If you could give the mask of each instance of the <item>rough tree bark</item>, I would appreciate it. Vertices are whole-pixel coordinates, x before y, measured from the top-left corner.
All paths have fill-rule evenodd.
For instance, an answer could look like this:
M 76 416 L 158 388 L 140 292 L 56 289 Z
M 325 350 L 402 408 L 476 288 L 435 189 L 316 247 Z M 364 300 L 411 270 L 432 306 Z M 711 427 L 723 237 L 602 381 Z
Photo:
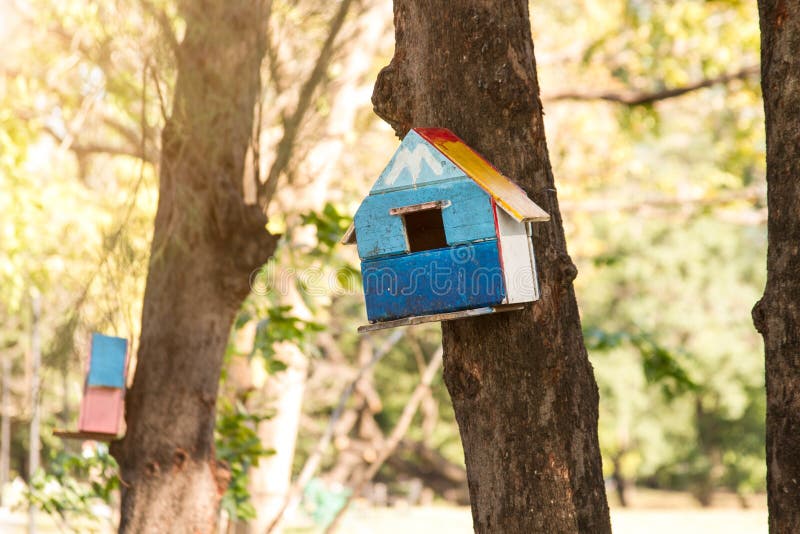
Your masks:
M 768 236 L 767 281 L 764 295 L 753 310 L 753 322 L 765 341 L 767 405 L 767 478 L 770 533 L 800 533 L 800 53 L 800 0 L 759 0 L 762 55 L 762 86 L 766 120 L 768 207 Z
M 475 531 L 488 533 L 581 532 L 596 534 L 611 532 L 597 435 L 598 393 L 584 344 L 572 282 L 578 272 L 567 253 L 546 143 L 530 27 L 527 0 L 395 0 L 396 51 L 391 63 L 379 75 L 373 97 L 376 112 L 402 137 L 412 127 L 445 127 L 452 130 L 526 190 L 552 216 L 549 223 L 534 225 L 534 238 L 539 264 L 542 299 L 522 311 L 444 323 L 445 380 L 451 395 L 464 446 Z
M 162 133 L 159 199 L 144 301 L 142 327 L 135 379 L 126 399 L 127 432 L 124 439 L 111 445 L 123 482 L 120 532 L 185 533 L 214 532 L 219 500 L 227 485 L 227 470 L 216 462 L 213 437 L 217 392 L 222 361 L 234 316 L 249 291 L 249 274 L 265 262 L 274 251 L 277 239 L 265 231 L 266 218 L 261 208 L 244 202 L 245 156 L 251 139 L 269 5 L 267 0 L 197 0 L 179 3 L 186 26 L 184 39 L 175 46 L 178 73 L 172 111 Z

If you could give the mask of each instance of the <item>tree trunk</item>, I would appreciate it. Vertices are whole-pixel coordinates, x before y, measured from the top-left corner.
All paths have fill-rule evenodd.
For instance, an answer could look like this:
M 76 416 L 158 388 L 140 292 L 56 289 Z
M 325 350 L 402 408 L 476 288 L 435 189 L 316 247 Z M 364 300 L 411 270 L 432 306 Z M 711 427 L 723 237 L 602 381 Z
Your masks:
M 29 461 L 28 466 L 29 484 L 33 481 L 40 466 L 41 450 L 40 428 L 41 414 L 41 334 L 40 330 L 41 310 L 41 297 L 37 288 L 31 289 L 32 304 L 31 345 L 30 349 L 32 362 L 31 371 L 32 380 L 31 385 L 31 415 L 29 439 Z M 36 506 L 31 502 L 28 509 L 28 534 L 36 534 Z
M 256 534 L 263 534 L 279 514 L 291 486 L 291 477 L 297 437 L 302 413 L 302 407 L 308 369 L 308 359 L 294 343 L 282 342 L 275 345 L 278 359 L 287 364 L 288 368 L 269 377 L 262 389 L 269 399 L 266 405 L 274 410 L 274 416 L 258 425 L 258 435 L 262 443 L 276 451 L 273 455 L 261 460 L 258 466 L 250 469 L 250 481 L 251 501 L 257 512 L 257 517 L 251 522 L 249 532 Z
M 534 238 L 541 281 L 542 299 L 522 311 L 443 323 L 446 384 L 451 395 L 464 446 L 475 532 L 573 532 L 600 533 L 611 532 L 597 435 L 598 393 L 582 338 L 580 321 L 572 284 L 577 272 L 567 252 L 546 145 L 530 27 L 527 0 L 465 0 L 453 3 L 447 0 L 395 0 L 396 51 L 392 63 L 379 74 L 373 98 L 376 112 L 392 125 L 400 137 L 413 127 L 448 127 L 525 189 L 551 215 L 550 223 L 534 225 Z
M 11 381 L 11 357 L 10 353 L 0 354 L 0 366 L 1 370 L 0 383 L 0 387 L 2 391 L 0 399 L 0 450 L 0 507 L 4 506 L 3 499 L 3 494 L 5 486 L 9 481 L 10 467 L 10 444 L 11 398 L 9 389 Z
M 764 338 L 766 359 L 767 419 L 767 478 L 770 533 L 800 533 L 800 231 L 800 71 L 800 0 L 759 0 L 762 55 L 762 80 L 766 125 L 768 201 L 768 237 L 767 282 L 764 295 L 753 311 L 754 324 Z
M 215 405 L 222 362 L 234 316 L 249 291 L 249 275 L 271 256 L 277 240 L 265 231 L 266 218 L 259 206 L 244 203 L 245 155 L 249 146 L 260 85 L 259 76 L 269 4 L 261 0 L 236 0 L 225 2 L 203 0 L 179 4 L 186 29 L 183 41 L 175 45 L 177 76 L 172 112 L 162 133 L 159 199 L 144 301 L 136 377 L 126 399 L 127 435 L 112 447 L 123 482 L 120 532 L 186 533 L 215 532 L 219 500 L 227 485 L 227 470 L 216 462 L 214 444 Z
M 616 493 L 619 501 L 619 505 L 624 508 L 628 506 L 627 493 L 627 488 L 628 482 L 623 473 L 622 466 L 622 460 L 626 452 L 621 452 L 614 455 L 612 459 L 612 466 L 613 470 L 612 477 L 614 481 Z

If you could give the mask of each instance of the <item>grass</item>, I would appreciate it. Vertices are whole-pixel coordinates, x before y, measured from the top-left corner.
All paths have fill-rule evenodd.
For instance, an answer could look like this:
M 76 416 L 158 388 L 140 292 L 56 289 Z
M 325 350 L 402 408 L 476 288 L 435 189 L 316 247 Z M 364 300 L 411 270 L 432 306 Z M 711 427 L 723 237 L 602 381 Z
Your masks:
M 736 495 L 718 492 L 711 508 L 700 508 L 688 493 L 659 491 L 639 488 L 629 494 L 630 508 L 621 508 L 613 505 L 615 496 L 608 495 L 612 502 L 611 518 L 614 534 L 767 534 L 767 521 L 766 498 L 762 494 L 748 499 L 749 509 L 742 509 Z M 468 508 L 444 506 L 372 508 L 358 502 L 346 515 L 340 530 L 341 534 L 463 534 L 472 532 L 472 519 Z M 312 528 L 295 532 L 315 532 Z

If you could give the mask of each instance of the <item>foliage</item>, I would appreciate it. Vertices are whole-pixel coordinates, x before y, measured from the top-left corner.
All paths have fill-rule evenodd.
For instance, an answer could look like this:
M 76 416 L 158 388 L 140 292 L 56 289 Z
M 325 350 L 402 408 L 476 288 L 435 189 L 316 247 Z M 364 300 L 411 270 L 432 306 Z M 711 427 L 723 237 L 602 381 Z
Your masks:
M 764 144 L 759 86 L 755 75 L 665 100 L 632 106 L 593 99 L 548 101 L 548 96 L 561 93 L 649 95 L 759 65 L 758 23 L 755 11 L 745 2 L 686 0 L 678 2 L 619 1 L 546 3 L 535 8 L 533 22 L 550 149 L 569 246 L 579 270 L 576 286 L 587 343 L 600 390 L 600 440 L 608 475 L 617 465 L 627 479 L 668 488 L 693 490 L 701 500 L 708 487 L 725 487 L 746 493 L 763 489 L 763 376 L 760 343 L 752 327 L 749 313 L 764 284 Z M 737 429 L 757 441 L 730 439 Z M 571 44 L 557 28 L 568 28 Z
M 76 532 L 97 531 L 104 530 L 113 520 L 110 509 L 120 484 L 116 463 L 109 453 L 106 446 L 102 444 L 95 447 L 85 445 L 81 454 L 73 454 L 63 451 L 57 452 L 50 460 L 47 472 L 39 471 L 29 485 L 28 500 L 35 506 L 58 519 L 66 527 Z
M 241 402 L 231 402 L 223 398 L 218 404 L 215 438 L 217 458 L 228 466 L 230 473 L 230 482 L 221 502 L 221 508 L 232 518 L 239 520 L 253 519 L 257 513 L 250 502 L 248 469 L 259 464 L 259 460 L 273 454 L 272 450 L 264 447 L 259 438 L 255 428 L 262 421 L 269 418 L 269 415 L 249 413 Z
M 749 307 L 756 300 L 764 274 L 752 265 L 752 249 L 765 246 L 757 233 L 720 223 L 707 215 L 688 220 L 681 228 L 667 228 L 659 221 L 646 221 L 635 227 L 598 226 L 598 231 L 621 236 L 604 242 L 619 244 L 603 253 L 617 259 L 586 266 L 592 289 L 583 293 L 587 339 L 601 390 L 601 445 L 607 455 L 628 454 L 627 475 L 664 487 L 692 489 L 703 503 L 709 501 L 711 488 L 722 484 L 746 494 L 763 488 L 763 415 L 763 375 L 758 351 L 759 343 L 750 328 Z M 735 437 L 737 428 L 746 429 L 759 445 Z M 654 383 L 665 395 L 654 396 L 649 386 Z M 678 387 L 684 376 L 690 380 L 691 387 Z M 639 378 L 629 364 L 639 360 Z M 642 331 L 657 332 L 643 337 Z
M 89 334 L 93 329 L 136 338 L 149 244 L 150 225 L 155 209 L 155 188 L 153 168 L 133 157 L 142 136 L 137 127 L 141 121 L 140 54 L 154 36 L 154 31 L 137 26 L 133 3 L 36 2 L 4 3 L 0 8 L 0 37 L 8 53 L 0 62 L 0 157 L 0 331 L 0 338 L 14 346 L 1 356 L 12 360 L 12 412 L 24 417 L 29 413 L 24 354 L 29 348 L 31 322 L 30 291 L 35 288 L 42 294 L 43 384 L 41 403 L 44 415 L 58 413 L 63 420 L 73 416 L 80 394 Z M 157 127 L 155 108 L 147 109 L 145 123 Z M 23 472 L 19 454 L 13 454 L 12 469 Z M 119 24 L 112 28 L 107 22 L 117 19 Z
M 532 20 L 550 151 L 570 250 L 581 273 L 575 283 L 588 346 L 600 389 L 600 437 L 607 470 L 616 463 L 633 482 L 693 491 L 703 500 L 716 487 L 727 487 L 744 495 L 764 489 L 764 402 L 761 344 L 750 323 L 749 311 L 764 284 L 765 225 L 763 120 L 757 76 L 752 76 L 646 105 L 630 106 L 591 99 L 579 102 L 554 98 L 563 92 L 653 93 L 758 65 L 758 24 L 753 5 L 739 0 L 535 2 Z M 43 295 L 42 329 L 45 345 L 43 411 L 73 418 L 81 388 L 85 340 L 92 328 L 136 337 L 158 189 L 156 178 L 161 127 L 170 111 L 175 59 L 163 31 L 170 27 L 180 39 L 183 23 L 174 16 L 173 2 L 35 0 L 19 18 L 21 30 L 3 43 L 7 53 L 0 63 L 0 346 L 13 361 L 12 410 L 23 416 L 28 413 L 25 362 L 30 327 L 29 292 L 35 286 Z M 391 130 L 374 118 L 368 98 L 376 73 L 391 51 L 390 9 L 353 23 L 353 45 L 343 46 L 325 73 L 325 82 L 301 124 L 298 145 L 283 173 L 269 223 L 285 234 L 276 258 L 254 277 L 254 291 L 241 310 L 236 327 L 256 322 L 255 348 L 246 355 L 274 374 L 285 368 L 275 344 L 291 342 L 313 359 L 305 406 L 308 423 L 299 437 L 298 466 L 312 448 L 358 358 L 356 327 L 364 321 L 358 258 L 353 248 L 338 245 L 358 204 L 397 144 Z M 275 1 L 271 33 L 280 46 L 265 65 L 260 171 L 268 171 L 285 121 L 296 105 L 293 90 L 310 69 L 335 4 Z M 92 502 L 106 502 L 114 479 L 109 457 L 86 459 L 56 452 L 34 484 L 31 498 L 56 515 L 70 519 L 90 512 Z M 222 502 L 232 517 L 249 518 L 246 471 L 268 452 L 268 444 L 257 444 L 254 427 L 265 417 L 246 410 L 246 397 L 230 395 L 219 400 L 218 453 L 232 468 L 231 486 Z M 374 417 L 383 431 L 393 426 L 418 378 L 417 353 L 430 354 L 439 342 L 439 327 L 428 324 L 397 344 L 373 373 L 382 408 Z M 408 437 L 427 442 L 455 463 L 464 459 L 445 384 L 438 378 L 432 386 L 432 409 L 417 418 L 436 419 L 431 434 L 414 424 Z M 20 429 L 14 437 L 14 470 L 22 472 L 19 451 L 26 445 Z M 378 347 L 384 337 L 377 333 L 369 342 Z M 153 15 L 163 8 L 168 25 Z M 371 31 L 383 36 L 364 45 Z
M 630 344 L 641 354 L 642 368 L 647 384 L 660 386 L 665 399 L 670 400 L 685 392 L 698 390 L 699 386 L 690 378 L 685 366 L 680 363 L 680 359 L 685 359 L 686 355 L 677 354 L 660 344 L 650 335 L 642 333 L 617 332 L 609 333 L 597 328 L 593 328 L 583 332 L 588 351 L 606 351 L 620 347 L 625 340 Z
M 349 216 L 344 213 L 332 203 L 327 202 L 320 212 L 309 212 L 302 215 L 301 220 L 302 224 L 307 225 L 313 225 L 316 231 L 317 245 L 317 253 L 330 256 L 334 252 L 333 248 L 338 245 L 344 234 L 352 222 L 352 216 Z
M 228 466 L 231 478 L 227 490 L 222 499 L 221 508 L 231 518 L 238 520 L 248 520 L 257 517 L 252 502 L 249 487 L 251 468 L 258 466 L 260 460 L 273 454 L 273 450 L 261 442 L 257 430 L 259 424 L 273 416 L 270 411 L 253 411 L 248 405 L 249 391 L 241 395 L 237 392 L 232 395 L 221 395 L 218 400 L 215 433 L 217 458 Z M 290 306 L 268 306 L 252 297 L 237 318 L 233 330 L 234 337 L 248 322 L 257 322 L 252 350 L 248 358 L 257 357 L 268 375 L 272 375 L 285 371 L 287 364 L 276 357 L 275 344 L 288 341 L 302 345 L 309 342 L 309 336 L 314 332 L 320 331 L 322 327 L 314 322 L 302 320 L 292 315 Z M 238 350 L 232 342 L 228 348 L 225 362 L 229 363 Z M 229 377 L 225 370 L 222 377 L 223 386 Z
M 267 367 L 267 371 L 272 374 L 286 369 L 286 364 L 274 358 L 275 354 L 274 344 L 280 342 L 289 341 L 304 346 L 310 342 L 309 336 L 324 329 L 324 325 L 311 321 L 306 321 L 292 315 L 290 306 L 274 305 L 262 310 L 264 317 L 258 321 L 254 345 L 253 354 L 263 358 Z M 243 313 L 242 320 L 246 319 L 248 315 Z

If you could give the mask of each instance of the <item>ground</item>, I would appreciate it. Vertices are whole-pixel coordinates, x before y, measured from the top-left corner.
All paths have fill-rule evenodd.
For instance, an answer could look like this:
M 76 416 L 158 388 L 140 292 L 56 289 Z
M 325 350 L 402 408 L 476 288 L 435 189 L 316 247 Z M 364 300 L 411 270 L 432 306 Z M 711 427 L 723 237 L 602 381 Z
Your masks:
M 614 534 L 673 534 L 677 532 L 681 534 L 767 534 L 767 513 L 765 499 L 762 495 L 748 500 L 749 509 L 741 509 L 738 500 L 731 495 L 722 494 L 717 497 L 713 508 L 699 509 L 688 494 L 673 492 L 658 492 L 639 489 L 630 498 L 633 507 L 624 509 L 612 506 L 611 515 Z M 343 534 L 447 534 L 468 534 L 473 531 L 469 508 L 446 506 L 371 508 L 358 501 L 346 516 L 339 532 Z M 12 513 L 0 507 L 0 534 L 23 534 L 27 532 L 27 514 L 18 512 Z M 47 534 L 60 532 L 41 511 L 38 516 L 41 527 L 36 531 L 40 534 Z M 295 527 L 287 530 L 286 534 L 317 534 L 318 529 Z
M 634 510 L 612 509 L 612 526 L 615 534 L 673 534 L 677 532 L 684 534 L 767 534 L 767 514 L 765 510 L 716 509 L 708 510 Z M 357 509 L 346 517 L 340 532 L 350 534 L 406 534 L 411 531 L 417 534 L 462 534 L 472 532 L 470 511 L 465 508 L 445 508 L 430 507 L 426 508 L 390 509 Z
M 749 509 L 742 509 L 737 498 L 729 494 L 717 494 L 713 508 L 707 509 L 698 508 L 695 501 L 685 493 L 638 489 L 630 495 L 631 507 L 627 509 L 614 506 L 614 497 L 610 494 L 613 534 L 673 534 L 677 532 L 681 534 L 768 534 L 765 496 L 755 496 L 748 500 Z M 347 516 L 340 530 L 341 534 L 405 534 L 409 532 L 416 534 L 462 534 L 472 532 L 471 516 L 468 508 L 442 507 L 383 508 L 379 509 L 356 506 Z

